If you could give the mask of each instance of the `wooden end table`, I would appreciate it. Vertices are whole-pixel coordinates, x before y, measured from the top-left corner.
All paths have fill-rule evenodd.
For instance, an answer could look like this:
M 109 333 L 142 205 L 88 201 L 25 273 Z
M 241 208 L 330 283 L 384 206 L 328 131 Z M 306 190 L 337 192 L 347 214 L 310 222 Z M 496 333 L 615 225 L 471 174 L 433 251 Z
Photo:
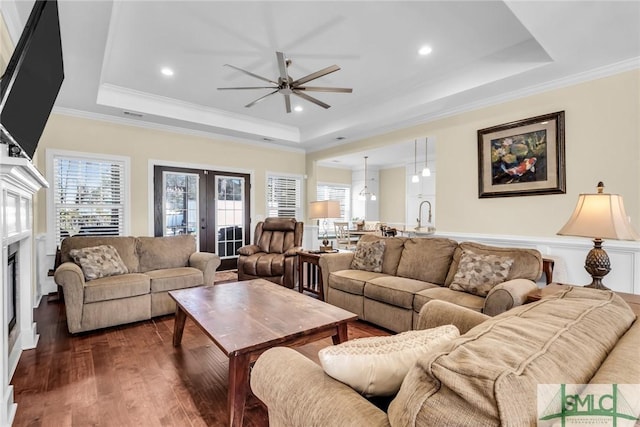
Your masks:
M 320 257 L 325 253 L 314 253 L 306 251 L 302 251 L 298 253 L 298 290 L 301 294 L 304 290 L 315 295 L 322 301 L 324 301 L 324 293 L 321 269 L 319 265 Z M 336 253 L 334 252 L 326 252 L 329 253 Z
M 525 303 L 529 303 L 537 301 L 545 297 L 566 289 L 566 287 L 571 285 L 556 283 L 551 283 L 545 287 L 537 290 L 528 295 Z M 618 292 L 614 292 L 618 295 L 629 305 L 635 314 L 640 316 L 640 295 Z
M 186 318 L 190 318 L 229 358 L 228 410 L 230 426 L 242 426 L 245 405 L 249 388 L 250 365 L 265 351 L 276 346 L 297 346 L 329 337 L 337 344 L 347 340 L 347 323 L 358 318 L 355 314 L 262 279 L 169 291 L 169 295 L 177 302 L 176 315 L 174 327 L 173 346 L 180 347 Z

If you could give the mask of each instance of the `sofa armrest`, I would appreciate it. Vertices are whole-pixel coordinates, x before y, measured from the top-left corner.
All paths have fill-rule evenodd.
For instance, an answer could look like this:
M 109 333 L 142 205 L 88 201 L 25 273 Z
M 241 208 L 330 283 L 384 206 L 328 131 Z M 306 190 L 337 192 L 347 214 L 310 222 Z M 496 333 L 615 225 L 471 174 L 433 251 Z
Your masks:
M 338 253 L 330 253 L 322 255 L 319 260 L 319 264 L 322 276 L 323 289 L 324 297 L 324 301 L 327 301 L 328 281 L 329 274 L 334 271 L 346 270 L 350 268 L 354 253 L 352 252 L 340 252 Z
M 472 328 L 490 318 L 489 316 L 478 312 L 449 302 L 438 300 L 431 300 L 424 305 L 420 311 L 416 327 L 416 329 L 420 330 L 433 328 L 444 325 L 453 325 L 457 327 L 462 335 Z
M 252 392 L 268 407 L 269 425 L 274 427 L 285 426 L 351 426 L 355 427 L 368 426 L 389 426 L 387 414 L 372 404 L 350 387 L 326 375 L 321 367 L 293 349 L 282 347 L 275 347 L 262 354 L 255 363 L 251 373 L 250 381 Z
M 483 309 L 483 313 L 490 316 L 494 316 L 506 311 L 516 306 L 524 304 L 529 294 L 537 289 L 536 283 L 527 279 L 513 279 L 497 285 L 490 291 L 485 300 Z
M 296 246 L 296 247 L 291 248 L 284 253 L 285 257 L 295 256 L 299 255 L 297 254 L 303 250 L 304 249 L 300 246 Z
M 214 285 L 215 273 L 221 262 L 219 256 L 213 253 L 203 252 L 195 252 L 189 256 L 189 266 L 196 268 L 202 271 L 204 276 L 203 285 Z
M 57 285 L 62 286 L 64 296 L 66 315 L 69 330 L 72 334 L 81 330 L 81 326 L 84 298 L 84 290 L 85 280 L 84 275 L 81 269 L 77 264 L 70 262 L 64 262 L 55 271 L 54 276 L 54 280 Z
M 255 245 L 247 245 L 240 247 L 238 250 L 238 254 L 246 256 L 249 256 L 259 252 L 262 252 L 262 250 L 259 246 Z

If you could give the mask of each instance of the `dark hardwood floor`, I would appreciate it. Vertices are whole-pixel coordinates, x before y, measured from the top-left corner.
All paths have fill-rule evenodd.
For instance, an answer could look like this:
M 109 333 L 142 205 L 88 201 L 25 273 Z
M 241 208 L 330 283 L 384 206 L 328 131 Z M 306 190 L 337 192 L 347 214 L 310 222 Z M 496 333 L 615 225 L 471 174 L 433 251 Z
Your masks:
M 37 348 L 23 352 L 12 381 L 14 388 L 14 399 L 18 405 L 14 426 L 222 426 L 227 424 L 227 383 L 228 359 L 193 323 L 187 320 L 181 348 L 173 348 L 172 343 L 174 316 L 166 316 L 146 321 L 72 336 L 68 333 L 63 303 L 45 297 L 34 313 L 40 336 Z M 245 412 L 245 426 L 268 426 L 267 409 L 253 396 L 248 402 Z M 349 324 L 349 339 L 389 333 L 364 322 Z M 302 353 L 318 363 L 317 350 L 331 344 L 330 338 L 297 348 Z

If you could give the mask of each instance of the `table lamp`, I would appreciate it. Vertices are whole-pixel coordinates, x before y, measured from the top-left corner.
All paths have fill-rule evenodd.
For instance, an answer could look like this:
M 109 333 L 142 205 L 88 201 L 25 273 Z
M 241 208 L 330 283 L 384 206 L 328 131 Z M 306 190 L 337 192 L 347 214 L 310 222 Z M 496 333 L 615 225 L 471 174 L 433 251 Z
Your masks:
M 640 236 L 631 224 L 625 211 L 622 197 L 620 195 L 603 193 L 604 183 L 598 182 L 596 194 L 580 194 L 577 204 L 573 213 L 566 224 L 556 234 L 565 235 L 593 238 L 594 246 L 587 255 L 585 263 L 585 269 L 592 277 L 592 282 L 585 287 L 599 289 L 608 289 L 602 282 L 602 278 L 611 271 L 610 261 L 606 252 L 602 247 L 603 239 L 628 240 L 640 240 Z
M 329 245 L 327 230 L 327 218 L 341 218 L 340 209 L 340 202 L 337 200 L 324 200 L 322 201 L 314 201 L 310 203 L 310 210 L 309 219 L 322 219 L 324 231 L 322 245 L 319 249 L 323 250 L 332 250 L 333 247 Z

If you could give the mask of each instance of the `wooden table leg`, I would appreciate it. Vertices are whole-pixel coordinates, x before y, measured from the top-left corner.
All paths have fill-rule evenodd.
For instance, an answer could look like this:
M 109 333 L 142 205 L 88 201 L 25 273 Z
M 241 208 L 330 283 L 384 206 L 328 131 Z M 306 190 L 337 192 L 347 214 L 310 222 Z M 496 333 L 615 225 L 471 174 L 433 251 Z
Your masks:
M 243 421 L 244 409 L 249 388 L 249 354 L 236 355 L 232 354 L 229 358 L 229 381 L 228 400 L 229 422 L 229 427 L 242 427 Z
M 337 328 L 336 335 L 333 335 L 332 338 L 333 344 L 335 345 L 339 344 L 348 340 L 347 327 L 347 323 L 342 323 L 337 326 Z
M 176 312 L 174 326 L 173 343 L 174 347 L 180 346 L 183 334 L 186 318 L 186 313 L 181 309 L 179 305 L 176 305 Z

